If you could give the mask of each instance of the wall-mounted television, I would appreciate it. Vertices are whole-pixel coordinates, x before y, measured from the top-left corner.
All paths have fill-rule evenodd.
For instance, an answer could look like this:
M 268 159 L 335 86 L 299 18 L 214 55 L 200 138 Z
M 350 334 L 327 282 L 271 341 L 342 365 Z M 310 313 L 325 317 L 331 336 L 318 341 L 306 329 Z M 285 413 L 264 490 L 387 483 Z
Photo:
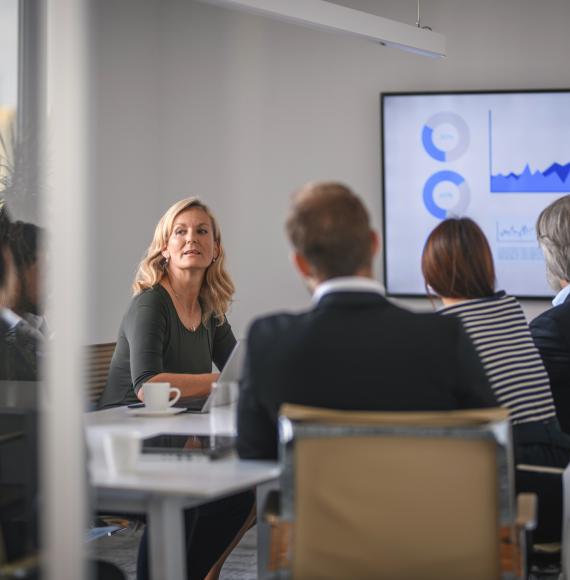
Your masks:
M 421 253 L 428 234 L 443 218 L 455 216 L 469 216 L 481 226 L 490 242 L 496 266 L 497 287 L 519 297 L 544 298 L 553 294 L 546 281 L 543 255 L 536 240 L 535 223 L 541 210 L 560 196 L 570 193 L 570 90 L 543 90 L 539 91 L 454 92 L 446 93 L 385 93 L 381 95 L 381 128 L 383 163 L 384 280 L 388 294 L 396 296 L 426 296 L 420 267 Z

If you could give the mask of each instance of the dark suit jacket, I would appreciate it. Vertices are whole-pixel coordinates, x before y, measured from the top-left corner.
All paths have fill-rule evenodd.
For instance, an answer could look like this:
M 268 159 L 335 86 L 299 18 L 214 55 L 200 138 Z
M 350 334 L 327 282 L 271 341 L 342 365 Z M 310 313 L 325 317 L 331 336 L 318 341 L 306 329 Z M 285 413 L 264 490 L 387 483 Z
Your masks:
M 29 381 L 38 381 L 38 368 L 41 355 L 43 338 L 40 332 L 23 319 L 13 326 L 3 317 L 4 310 L 0 309 L 0 380 Z
M 570 434 L 570 296 L 565 302 L 546 311 L 531 322 L 530 327 L 534 341 L 541 354 L 550 379 L 551 388 L 555 403 L 558 420 L 563 431 Z
M 279 314 L 260 319 L 253 323 L 248 335 L 248 348 L 238 407 L 238 452 L 242 458 L 277 458 L 277 416 L 281 404 L 286 402 L 328 408 L 352 410 L 447 410 L 498 406 L 477 355 L 459 320 L 430 314 L 415 314 L 397 307 L 378 294 L 367 292 L 334 292 L 324 296 L 313 310 L 300 314 Z

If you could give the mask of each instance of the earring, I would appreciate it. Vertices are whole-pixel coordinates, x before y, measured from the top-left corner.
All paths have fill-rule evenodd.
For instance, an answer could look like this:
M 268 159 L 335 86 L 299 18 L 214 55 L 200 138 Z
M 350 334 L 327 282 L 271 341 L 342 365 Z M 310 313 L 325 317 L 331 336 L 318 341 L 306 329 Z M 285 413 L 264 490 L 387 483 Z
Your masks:
M 167 271 L 165 270 L 167 269 L 170 259 L 169 255 L 168 257 L 165 257 L 162 265 L 163 271 Z
M 217 257 L 214 257 L 212 261 L 214 264 L 217 260 Z

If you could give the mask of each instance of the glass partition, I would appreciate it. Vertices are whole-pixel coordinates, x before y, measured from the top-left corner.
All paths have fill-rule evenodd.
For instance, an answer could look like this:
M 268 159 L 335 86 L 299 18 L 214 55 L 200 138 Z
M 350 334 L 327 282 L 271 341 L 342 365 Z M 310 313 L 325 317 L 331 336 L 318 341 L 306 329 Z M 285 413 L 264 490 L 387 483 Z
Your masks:
M 22 79 L 27 74 L 35 75 L 36 71 L 24 70 L 22 63 L 24 37 L 21 26 L 25 9 L 23 0 L 1 0 L 0 5 L 0 577 L 39 577 L 40 515 L 39 436 L 40 353 L 45 332 L 38 268 L 41 244 L 41 230 L 38 225 L 38 168 L 34 151 L 38 149 L 38 133 L 31 135 L 37 119 L 28 117 L 20 104 L 23 98 Z

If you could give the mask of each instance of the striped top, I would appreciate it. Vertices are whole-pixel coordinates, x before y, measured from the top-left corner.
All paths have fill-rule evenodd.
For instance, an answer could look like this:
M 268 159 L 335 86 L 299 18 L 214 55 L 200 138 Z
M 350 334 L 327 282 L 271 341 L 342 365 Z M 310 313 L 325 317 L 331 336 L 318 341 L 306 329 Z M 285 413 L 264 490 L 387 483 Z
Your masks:
M 525 317 L 521 307 L 516 299 L 499 291 L 492 297 L 470 300 L 438 310 L 440 314 L 457 316 L 461 320 L 477 351 L 493 390 L 501 406 L 508 409 L 512 423 L 517 424 L 555 419 L 555 409 L 548 376 L 540 355 L 534 343 Z

